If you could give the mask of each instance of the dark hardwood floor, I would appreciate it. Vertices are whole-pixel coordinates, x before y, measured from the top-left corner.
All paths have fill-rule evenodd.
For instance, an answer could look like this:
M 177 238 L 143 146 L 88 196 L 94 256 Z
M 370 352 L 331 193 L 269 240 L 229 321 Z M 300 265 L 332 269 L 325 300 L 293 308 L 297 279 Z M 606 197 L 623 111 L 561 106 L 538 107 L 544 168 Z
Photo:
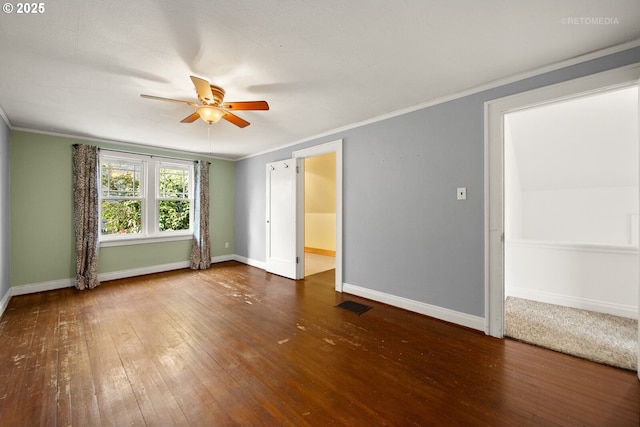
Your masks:
M 60 290 L 14 297 L 0 321 L 0 426 L 186 426 L 325 426 L 329 425 L 386 426 L 640 426 L 640 382 L 634 372 L 613 368 L 507 339 L 499 340 L 474 331 L 381 304 L 333 291 L 333 271 L 320 273 L 297 283 L 236 262 L 227 262 L 206 271 L 177 271 L 104 283 L 93 291 Z M 346 298 L 374 306 L 359 316 L 334 306 Z

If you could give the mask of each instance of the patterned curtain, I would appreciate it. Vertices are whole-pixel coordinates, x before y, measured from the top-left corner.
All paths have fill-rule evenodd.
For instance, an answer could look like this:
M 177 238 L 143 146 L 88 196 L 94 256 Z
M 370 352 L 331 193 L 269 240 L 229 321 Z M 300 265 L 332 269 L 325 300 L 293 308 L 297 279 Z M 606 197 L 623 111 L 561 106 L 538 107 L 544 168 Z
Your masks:
M 200 161 L 195 161 L 195 187 L 194 232 L 190 262 L 190 269 L 206 269 L 210 267 L 211 263 L 209 228 L 209 168 L 210 162 Z
M 82 290 L 87 288 L 92 289 L 99 285 L 97 269 L 99 242 L 99 207 L 98 178 L 98 147 L 76 144 L 73 148 L 73 183 L 74 205 L 74 223 L 76 242 L 76 288 Z

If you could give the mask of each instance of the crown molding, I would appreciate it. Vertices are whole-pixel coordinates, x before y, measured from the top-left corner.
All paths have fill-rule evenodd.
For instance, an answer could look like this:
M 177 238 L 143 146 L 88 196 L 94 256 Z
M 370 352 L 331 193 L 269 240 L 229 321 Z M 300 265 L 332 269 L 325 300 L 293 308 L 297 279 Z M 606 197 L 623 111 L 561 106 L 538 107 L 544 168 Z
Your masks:
M 243 160 L 283 149 L 303 143 L 332 135 L 406 114 L 451 101 L 516 82 L 547 73 L 627 50 L 640 46 L 640 39 L 636 39 L 625 43 L 581 55 L 559 62 L 502 78 L 452 94 L 432 99 L 419 104 L 401 109 L 348 125 L 330 130 L 285 144 L 276 148 L 234 159 L 237 161 Z
M 141 154 L 145 154 L 144 151 L 149 151 L 149 150 L 162 152 L 175 155 L 187 155 L 199 158 L 203 158 L 230 161 L 235 161 L 232 159 L 213 156 L 204 153 L 178 150 L 151 145 L 116 140 L 112 140 L 94 137 L 61 133 L 21 127 L 10 127 L 11 130 L 58 137 L 106 144 L 110 144 L 131 149 L 142 150 Z M 107 149 L 110 147 L 105 147 L 103 148 Z

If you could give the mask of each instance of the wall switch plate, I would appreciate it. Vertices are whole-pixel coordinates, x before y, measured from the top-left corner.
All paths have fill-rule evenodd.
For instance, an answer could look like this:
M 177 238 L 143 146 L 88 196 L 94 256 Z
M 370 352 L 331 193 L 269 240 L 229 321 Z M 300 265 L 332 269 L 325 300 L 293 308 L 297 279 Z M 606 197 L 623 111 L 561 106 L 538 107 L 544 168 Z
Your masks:
M 466 187 L 460 187 L 458 188 L 457 189 L 457 200 L 466 200 L 467 196 L 466 195 Z
M 229 248 L 229 242 L 225 242 L 225 248 Z

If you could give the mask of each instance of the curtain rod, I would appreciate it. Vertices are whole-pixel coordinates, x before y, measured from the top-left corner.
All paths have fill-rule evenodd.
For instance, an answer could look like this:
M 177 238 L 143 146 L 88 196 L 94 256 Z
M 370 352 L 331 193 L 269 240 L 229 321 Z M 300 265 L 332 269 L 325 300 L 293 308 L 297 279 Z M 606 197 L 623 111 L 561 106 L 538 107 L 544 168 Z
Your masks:
M 129 154 L 140 155 L 147 156 L 152 158 L 156 157 L 159 158 L 163 158 L 172 160 L 195 161 L 205 161 L 200 159 L 191 159 L 176 157 L 165 156 L 163 155 L 148 154 L 137 152 L 129 151 L 118 149 L 105 148 L 97 146 L 98 150 L 102 150 L 120 153 Z M 72 146 L 76 147 L 83 144 L 73 144 Z M 209 165 L 212 163 L 210 161 L 206 161 Z

